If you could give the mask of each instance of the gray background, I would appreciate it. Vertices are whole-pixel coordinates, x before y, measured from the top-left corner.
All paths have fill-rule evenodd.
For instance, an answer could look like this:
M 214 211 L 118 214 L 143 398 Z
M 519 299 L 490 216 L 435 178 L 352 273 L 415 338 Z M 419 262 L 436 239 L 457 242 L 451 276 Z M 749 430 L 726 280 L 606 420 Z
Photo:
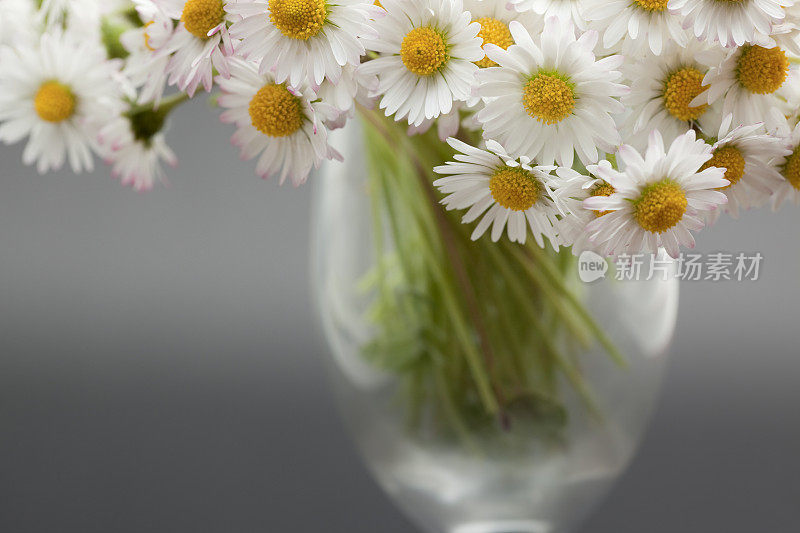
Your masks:
M 312 309 L 307 270 L 312 184 L 297 190 L 259 181 L 228 143 L 229 130 L 200 101 L 180 110 L 169 137 L 182 165 L 170 174 L 172 185 L 143 196 L 121 188 L 102 167 L 93 175 L 75 176 L 66 172 L 41 177 L 20 164 L 21 146 L 0 149 L 0 533 L 184 533 L 273 531 L 414 532 L 367 476 L 339 422 L 324 375 L 325 347 Z M 775 215 L 766 210 L 748 214 L 740 221 L 725 220 L 700 236 L 700 251 L 760 251 L 766 256 L 762 280 L 756 283 L 684 283 L 674 355 L 660 405 L 637 460 L 582 531 L 588 532 L 707 533 L 800 532 L 800 348 L 799 210 L 792 206 Z

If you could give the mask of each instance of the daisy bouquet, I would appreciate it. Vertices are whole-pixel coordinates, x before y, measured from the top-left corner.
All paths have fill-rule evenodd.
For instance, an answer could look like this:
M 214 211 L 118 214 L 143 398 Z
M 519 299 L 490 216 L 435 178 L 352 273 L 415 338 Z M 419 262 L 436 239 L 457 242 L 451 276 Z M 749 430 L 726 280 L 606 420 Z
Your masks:
M 122 184 L 145 192 L 166 181 L 164 166 L 179 162 L 166 140 L 170 116 L 184 102 L 204 92 L 234 131 L 232 140 L 260 177 L 301 186 L 324 161 L 344 159 L 331 143 L 330 132 L 358 120 L 367 133 L 368 191 L 375 211 L 377 268 L 365 281 L 374 292 L 374 338 L 363 351 L 369 361 L 406 379 L 412 420 L 432 402 L 453 431 L 530 421 L 556 429 L 565 416 L 558 392 L 564 381 L 594 410 L 591 392 L 571 354 L 576 345 L 598 343 L 623 367 L 624 359 L 582 305 L 579 291 L 569 282 L 574 256 L 588 250 L 607 256 L 664 251 L 673 257 L 695 243 L 693 235 L 725 214 L 736 217 L 741 210 L 800 201 L 799 55 L 800 6 L 789 0 L 149 0 L 0 0 L 0 142 L 27 142 L 22 159 L 43 174 L 68 164 L 75 173 L 90 170 L 99 157 Z

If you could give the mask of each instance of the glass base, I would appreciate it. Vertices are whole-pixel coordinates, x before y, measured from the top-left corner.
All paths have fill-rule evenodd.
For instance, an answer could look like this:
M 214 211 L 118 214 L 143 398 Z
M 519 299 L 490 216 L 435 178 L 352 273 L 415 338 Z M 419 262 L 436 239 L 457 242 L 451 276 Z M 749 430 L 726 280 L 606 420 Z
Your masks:
M 553 533 L 553 526 L 545 522 L 526 520 L 523 521 L 492 521 L 467 523 L 457 526 L 451 530 L 451 533 Z

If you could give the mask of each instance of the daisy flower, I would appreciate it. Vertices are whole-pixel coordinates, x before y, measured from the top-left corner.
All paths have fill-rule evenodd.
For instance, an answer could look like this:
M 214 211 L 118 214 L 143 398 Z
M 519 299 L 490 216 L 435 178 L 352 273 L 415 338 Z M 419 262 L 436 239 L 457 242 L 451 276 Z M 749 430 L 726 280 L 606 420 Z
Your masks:
M 166 103 L 155 109 L 151 107 L 129 109 L 102 127 L 98 135 L 101 155 L 108 164 L 112 165 L 112 176 L 117 177 L 124 186 L 130 186 L 138 192 L 151 190 L 156 182 L 166 183 L 166 179 L 162 166 L 162 162 L 172 167 L 177 166 L 178 160 L 176 156 L 166 143 L 164 129 L 167 115 L 174 106 L 183 101 L 184 95 L 180 95 L 174 103 Z
M 771 35 L 765 39 L 767 43 L 765 47 L 772 47 L 777 46 L 795 57 L 800 56 L 800 17 L 794 16 L 790 17 L 787 11 L 787 17 L 785 21 L 779 24 L 773 25 Z M 800 8 L 799 3 L 794 9 Z
M 722 122 L 717 138 L 712 147 L 712 158 L 702 166 L 701 170 L 712 167 L 725 169 L 725 178 L 731 184 L 721 189 L 727 196 L 729 202 L 720 209 L 709 213 L 709 222 L 716 222 L 721 212 L 728 212 L 733 218 L 737 218 L 740 210 L 762 206 L 768 201 L 783 180 L 773 161 L 785 157 L 791 153 L 783 144 L 780 138 L 766 133 L 763 123 L 732 127 L 732 116 L 728 115 Z
M 587 0 L 508 0 L 508 4 L 521 13 L 530 11 L 545 18 L 552 16 L 556 16 L 562 20 L 571 20 L 576 27 L 586 30 L 587 26 L 586 17 L 585 18 Z
M 260 63 L 260 73 L 272 72 L 277 82 L 281 83 L 287 80 L 294 86 L 311 79 L 318 86 L 326 78 L 337 84 L 346 65 L 358 65 L 365 50 L 360 37 L 375 35 L 370 25 L 370 19 L 382 16 L 384 11 L 372 3 L 361 0 L 240 0 L 226 5 L 226 11 L 240 18 L 230 28 L 231 36 L 242 41 L 237 47 L 237 53 L 245 58 Z
M 277 82 L 275 77 L 270 74 L 259 74 L 258 65 L 236 58 L 231 58 L 231 75 L 229 79 L 218 77 L 217 81 L 223 93 L 218 100 L 219 105 L 226 109 L 220 117 L 223 122 L 236 124 L 237 130 L 231 141 L 241 148 L 241 157 L 248 160 L 260 156 L 256 168 L 258 175 L 265 179 L 278 175 L 281 185 L 288 177 L 296 187 L 305 182 L 312 168 L 318 168 L 324 159 L 342 158 L 328 143 L 328 132 L 323 123 L 326 119 L 336 116 L 338 110 L 318 100 L 313 90 L 306 84 L 293 89 Z
M 155 102 L 156 104 L 161 100 L 167 84 L 167 69 L 170 59 L 167 55 L 160 55 L 153 53 L 158 49 L 164 46 L 172 36 L 175 30 L 172 19 L 167 16 L 152 0 L 135 0 L 135 6 L 140 19 L 144 22 L 143 26 L 127 31 L 121 35 L 120 41 L 129 55 L 125 60 L 125 65 L 123 72 L 134 87 L 140 88 L 139 103 Z
M 777 107 L 782 114 L 787 115 L 792 111 L 786 104 L 785 93 L 800 81 L 800 74 L 793 68 L 784 50 L 778 47 L 769 48 L 748 44 L 731 51 L 721 63 L 716 63 L 713 58 L 700 55 L 699 59 L 711 67 L 703 80 L 703 84 L 709 89 L 694 100 L 693 105 L 722 101 L 722 116 L 733 114 L 733 124 L 751 124 L 764 121 L 769 130 L 777 126 L 769 117 L 776 116 L 770 110 Z
M 570 215 L 562 218 L 558 224 L 558 231 L 561 242 L 564 246 L 571 246 L 572 253 L 577 256 L 586 250 L 597 251 L 597 245 L 590 241 L 587 229 L 588 224 L 600 216 L 604 216 L 608 212 L 597 212 L 584 207 L 583 202 L 588 198 L 596 196 L 608 197 L 615 192 L 614 188 L 604 181 L 593 176 L 585 176 L 578 173 L 569 188 L 570 194 L 561 198 Z
M 777 132 L 784 140 L 784 145 L 789 153 L 786 157 L 780 158 L 776 163 L 783 179 L 781 183 L 775 191 L 773 198 L 773 209 L 777 211 L 787 200 L 795 203 L 795 205 L 800 205 L 800 123 L 795 125 L 793 129 L 785 122 Z
M 598 161 L 598 149 L 612 152 L 621 141 L 611 114 L 624 112 L 624 106 L 616 99 L 629 89 L 618 82 L 622 75 L 617 70 L 624 59 L 616 54 L 597 61 L 593 52 L 598 36 L 594 31 L 584 32 L 576 40 L 573 24 L 552 17 L 546 20 L 543 33 L 534 39 L 520 23 L 512 22 L 509 27 L 516 43 L 506 50 L 494 45 L 486 45 L 486 55 L 501 66 L 480 70 L 477 75 L 479 81 L 478 94 L 485 99 L 485 107 L 476 115 L 484 129 L 484 137 L 499 141 L 509 153 L 523 154 L 544 164 L 556 162 L 565 167 L 572 167 L 575 151 L 584 163 Z
M 602 161 L 588 170 L 606 182 L 615 190 L 610 196 L 596 195 L 584 201 L 585 208 L 608 213 L 589 223 L 587 227 L 591 240 L 596 243 L 604 254 L 615 255 L 622 253 L 657 252 L 662 245 L 671 257 L 678 258 L 681 245 L 692 248 L 695 242 L 690 230 L 700 230 L 704 225 L 701 215 L 726 203 L 727 195 L 717 190 L 730 184 L 724 178 L 725 170 L 715 167 L 699 170 L 712 156 L 712 147 L 697 138 L 693 130 L 675 139 L 666 152 L 661 135 L 656 130 L 650 134 L 648 147 L 644 158 L 631 146 L 623 145 L 617 154 L 622 166 L 621 171 L 614 170 L 608 161 Z
M 464 0 L 464 9 L 470 12 L 472 21 L 479 23 L 481 28 L 477 36 L 483 40 L 483 46 L 490 44 L 495 45 L 505 50 L 515 42 L 509 28 L 510 21 L 519 21 L 531 34 L 540 33 L 543 28 L 543 21 L 530 11 L 519 12 L 511 9 L 506 0 Z M 497 66 L 495 62 L 486 57 L 475 63 L 482 68 Z
M 602 45 L 607 49 L 611 49 L 621 41 L 624 41 L 623 49 L 627 55 L 638 54 L 642 48 L 648 47 L 654 55 L 660 55 L 667 43 L 672 42 L 682 47 L 688 42 L 687 35 L 681 25 L 681 19 L 667 10 L 667 0 L 585 0 L 585 17 L 591 23 L 591 27 L 603 35 Z
M 93 169 L 92 151 L 99 125 L 122 106 L 118 86 L 114 81 L 118 76 L 117 64 L 106 60 L 105 51 L 92 41 L 74 38 L 57 31 L 50 31 L 41 37 L 38 45 L 0 48 L 0 63 L 4 67 L 0 71 L 0 141 L 15 143 L 27 137 L 28 141 L 22 160 L 28 165 L 35 165 L 40 173 L 60 169 L 66 159 L 75 173 Z
M 474 73 L 478 68 L 474 62 L 482 60 L 485 55 L 481 47 L 482 40 L 477 36 L 482 27 L 476 22 L 471 22 L 470 13 L 463 11 L 462 0 L 386 0 L 381 2 L 387 15 L 374 23 L 379 35 L 378 39 L 368 39 L 364 41 L 367 48 L 382 55 L 361 65 L 359 69 L 364 75 L 377 75 L 379 82 L 375 95 L 382 96 L 379 107 L 385 110 L 386 116 L 394 115 L 397 121 L 406 119 L 410 125 L 420 126 L 425 119 L 433 119 L 452 110 L 454 101 L 464 101 L 469 98 L 475 82 Z
M 624 69 L 625 78 L 632 81 L 630 93 L 622 98 L 623 105 L 630 110 L 623 128 L 627 144 L 632 144 L 638 149 L 643 149 L 650 132 L 657 129 L 668 144 L 696 125 L 709 134 L 716 133 L 722 117 L 706 103 L 692 105 L 696 98 L 706 90 L 703 81 L 708 71 L 708 67 L 696 59 L 698 55 L 708 54 L 721 60 L 724 54 L 703 43 L 694 41 L 683 47 L 669 45 L 660 56 L 646 55 L 637 61 L 627 64 Z
M 373 76 L 366 76 L 351 65 L 343 67 L 341 79 L 336 85 L 326 78 L 317 91 L 317 95 L 323 102 L 332 106 L 339 112 L 336 118 L 325 122 L 329 129 L 338 129 L 345 126 L 347 120 L 354 116 L 357 103 L 368 109 L 374 108 L 375 100 L 369 97 L 369 93 L 377 88 L 377 78 Z
M 795 0 L 669 0 L 668 9 L 685 18 L 684 27 L 691 28 L 696 37 L 713 42 L 718 41 L 725 47 L 741 46 L 748 42 L 754 42 L 758 33 L 769 34 L 771 25 L 782 21 L 785 17 L 784 8 L 794 5 Z
M 515 42 L 509 28 L 510 22 L 517 21 L 522 24 L 532 33 L 540 33 L 543 27 L 543 21 L 530 11 L 521 12 L 511 9 L 505 0 L 464 0 L 464 9 L 470 13 L 472 21 L 480 24 L 481 28 L 477 36 L 483 40 L 483 46 L 490 44 L 498 46 L 505 50 Z M 455 102 L 452 110 L 436 119 L 427 119 L 419 126 L 409 125 L 409 135 L 427 132 L 433 124 L 437 124 L 439 137 L 443 141 L 452 136 L 456 136 L 461 126 L 462 120 L 462 110 L 467 111 L 470 122 L 475 122 L 474 116 L 483 106 L 483 101 L 475 95 L 473 90 L 473 95 L 464 102 Z M 488 68 L 498 65 L 487 56 L 474 63 L 480 68 Z M 472 129 L 478 131 L 482 128 L 477 123 Z
M 155 53 L 158 58 L 169 57 L 166 72 L 169 77 L 168 83 L 193 96 L 201 83 L 207 92 L 212 89 L 214 69 L 224 78 L 229 77 L 228 57 L 233 55 L 233 44 L 228 31 L 227 24 L 234 19 L 225 13 L 224 7 L 229 0 L 154 0 L 155 4 L 162 10 L 165 15 L 177 23 L 175 30 L 162 46 L 158 47 Z
M 554 249 L 558 249 L 559 241 L 555 227 L 559 216 L 565 216 L 565 211 L 559 204 L 558 190 L 565 181 L 553 174 L 557 167 L 535 165 L 527 158 L 514 159 L 495 141 L 487 141 L 487 151 L 474 147 L 450 137 L 448 144 L 459 152 L 453 161 L 435 168 L 434 172 L 447 176 L 434 181 L 434 185 L 446 196 L 441 202 L 448 210 L 468 209 L 462 220 L 466 225 L 482 217 L 472 234 L 472 239 L 477 240 L 492 226 L 491 237 L 496 243 L 506 231 L 511 241 L 525 244 L 529 229 L 538 245 L 544 248 L 544 239 L 549 240 Z

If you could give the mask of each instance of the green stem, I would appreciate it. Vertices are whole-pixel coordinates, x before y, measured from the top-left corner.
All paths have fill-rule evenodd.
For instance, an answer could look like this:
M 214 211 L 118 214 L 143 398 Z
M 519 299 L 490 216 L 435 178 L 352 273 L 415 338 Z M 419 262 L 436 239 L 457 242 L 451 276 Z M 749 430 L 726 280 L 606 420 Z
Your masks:
M 538 262 L 544 267 L 541 271 L 551 284 L 557 287 L 562 295 L 580 317 L 595 336 L 612 359 L 621 367 L 627 368 L 628 364 L 626 359 L 591 315 L 584 305 L 567 285 L 564 280 L 563 276 L 560 276 L 546 260 Z M 542 257 L 543 251 L 535 246 L 527 247 L 527 251 L 534 256 L 540 258 Z
M 430 253 L 421 254 L 426 261 L 437 285 L 443 289 L 441 293 L 446 312 L 452 317 L 457 339 L 465 353 L 470 368 L 484 406 L 487 412 L 494 415 L 501 411 L 498 402 L 494 395 L 490 380 L 479 352 L 475 347 L 470 329 L 462 315 L 463 309 L 449 281 L 449 277 L 442 271 L 441 256 L 429 240 L 431 234 L 427 232 L 428 238 L 422 241 L 427 243 Z M 384 203 L 387 210 L 389 223 L 392 227 L 395 243 L 402 243 L 402 230 L 395 224 L 399 217 L 393 206 L 393 198 L 388 195 L 388 187 L 383 187 Z M 389 146 L 394 146 L 396 140 L 382 122 L 376 120 L 372 113 L 361 111 L 363 115 Z M 406 205 L 412 207 L 419 206 L 418 196 L 407 198 Z M 401 254 L 401 263 L 410 259 Z M 433 209 L 438 211 L 439 206 L 433 201 Z M 421 172 L 421 166 L 416 167 L 417 172 Z M 406 273 L 410 272 L 411 268 L 406 266 Z M 430 222 L 426 221 L 425 226 L 431 226 Z
M 625 365 L 622 357 L 586 308 L 570 282 L 576 264 L 568 250 L 557 253 L 504 240 L 495 244 L 485 237 L 473 242 L 470 227 L 460 222 L 458 213 L 445 212 L 433 183 L 432 168 L 454 157 L 451 148 L 437 139 L 434 131 L 409 139 L 404 127 L 374 112 L 359 109 L 366 128 L 370 196 L 377 265 L 368 278 L 375 300 L 371 313 L 377 332 L 366 353 L 375 362 L 404 380 L 402 390 L 407 395 L 408 421 L 412 427 L 438 420 L 455 436 L 473 446 L 478 433 L 497 431 L 498 419 L 505 439 L 513 436 L 515 428 L 531 426 L 553 436 L 553 427 L 564 429 L 566 409 L 561 398 L 562 389 L 574 391 L 594 417 L 601 419 L 601 411 L 578 361 L 580 348 L 599 342 L 617 363 Z M 466 143 L 478 145 L 477 134 L 460 132 Z

